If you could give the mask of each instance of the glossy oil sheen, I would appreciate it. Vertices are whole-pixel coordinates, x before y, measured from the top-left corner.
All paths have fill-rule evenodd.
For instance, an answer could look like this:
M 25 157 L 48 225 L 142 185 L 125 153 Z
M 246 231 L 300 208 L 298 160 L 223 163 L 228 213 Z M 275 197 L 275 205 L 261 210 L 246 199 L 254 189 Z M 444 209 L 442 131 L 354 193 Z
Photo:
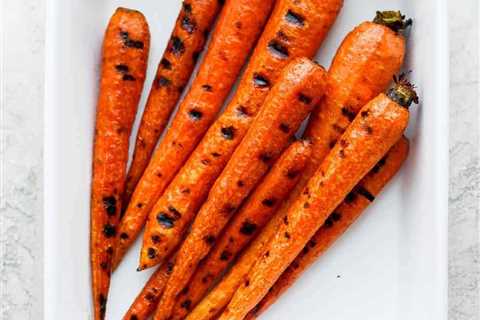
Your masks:
M 317 54 L 317 60 L 327 68 L 339 44 L 348 31 L 363 20 L 371 20 L 376 10 L 399 9 L 414 20 L 414 26 L 409 36 L 406 69 L 412 70 L 411 79 L 418 87 L 421 105 L 412 107 L 412 115 L 407 135 L 411 141 L 411 154 L 400 173 L 352 228 L 322 257 L 304 275 L 262 318 L 268 320 L 298 319 L 311 320 L 326 318 L 333 320 L 367 319 L 373 320 L 420 319 L 447 320 L 446 284 L 447 221 L 448 137 L 447 116 L 448 86 L 446 0 L 363 0 L 345 0 L 344 8 L 324 45 Z M 180 0 L 157 1 L 143 0 L 75 0 L 71 1 L 49 0 L 47 18 L 47 45 L 45 123 L 45 269 L 44 291 L 45 319 L 53 320 L 62 319 L 82 320 L 91 318 L 89 255 L 89 209 L 92 144 L 99 71 L 100 47 L 104 29 L 116 6 L 125 6 L 141 10 L 147 16 L 152 35 L 149 69 L 145 87 L 149 88 L 158 62 L 166 45 L 181 4 Z M 113 276 L 106 319 L 121 319 L 152 271 L 136 272 L 140 244 L 139 240 Z M 139 109 L 143 108 L 149 90 L 145 90 Z

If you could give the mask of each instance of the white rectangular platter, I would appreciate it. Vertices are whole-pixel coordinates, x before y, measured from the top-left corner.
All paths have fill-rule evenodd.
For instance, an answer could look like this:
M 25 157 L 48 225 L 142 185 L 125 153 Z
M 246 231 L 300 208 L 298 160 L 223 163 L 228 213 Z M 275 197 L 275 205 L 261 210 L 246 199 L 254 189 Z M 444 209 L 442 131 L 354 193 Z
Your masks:
M 446 0 L 345 0 L 344 8 L 329 36 L 317 55 L 317 60 L 328 67 L 338 45 L 347 32 L 362 21 L 372 19 L 376 10 L 396 9 L 415 20 L 409 36 L 406 69 L 412 70 L 411 78 L 418 88 L 421 104 L 412 108 L 412 119 L 407 134 L 411 141 L 411 154 L 401 172 L 360 219 L 262 318 L 272 320 L 295 319 L 312 320 L 316 319 L 345 320 L 357 319 L 380 320 L 408 319 L 423 320 L 445 320 L 447 316 L 446 290 L 447 286 L 447 230 L 448 134 L 447 121 L 448 81 Z M 181 0 L 69 0 L 48 0 L 47 26 L 45 128 L 45 216 L 44 319 L 52 320 L 63 319 L 78 320 L 91 319 L 89 256 L 89 208 L 92 144 L 101 42 L 109 17 L 119 5 L 141 10 L 148 19 L 153 37 L 146 88 L 149 89 L 158 62 L 168 39 L 181 4 Z M 136 272 L 139 242 L 113 277 L 106 319 L 120 320 L 152 271 Z M 146 89 L 140 108 L 145 101 Z

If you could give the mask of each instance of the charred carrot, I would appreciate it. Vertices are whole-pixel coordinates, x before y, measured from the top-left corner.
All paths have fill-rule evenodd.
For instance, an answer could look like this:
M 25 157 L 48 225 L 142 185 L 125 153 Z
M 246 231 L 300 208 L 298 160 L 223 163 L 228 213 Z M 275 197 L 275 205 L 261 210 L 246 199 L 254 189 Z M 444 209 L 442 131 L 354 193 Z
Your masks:
M 244 283 L 240 284 L 231 301 L 220 317 L 220 320 L 244 319 L 248 312 L 256 306 L 288 266 L 306 245 L 308 241 L 323 224 L 329 215 L 341 202 L 354 187 L 374 166 L 400 138 L 408 123 L 409 114 L 408 108 L 412 102 L 417 101 L 416 94 L 409 83 L 402 79 L 389 91 L 388 95 L 380 94 L 361 109 L 359 114 L 345 132 L 314 174 L 300 195 L 288 210 L 281 225 L 265 249 L 264 253 L 257 261 Z
M 344 200 L 329 216 L 323 225 L 308 242 L 301 252 L 283 273 L 259 304 L 249 313 L 245 319 L 255 319 L 277 300 L 303 273 L 322 254 L 349 228 L 378 195 L 386 184 L 394 177 L 404 162 L 408 154 L 408 141 L 404 136 L 392 148 L 385 157 L 381 159 L 369 173 L 353 190 Z
M 124 205 L 127 205 L 135 187 L 142 175 L 149 161 L 156 144 L 161 134 L 167 125 L 168 119 L 191 75 L 199 55 L 203 49 L 207 34 L 213 23 L 221 6 L 221 2 L 217 0 L 184 0 L 168 45 L 158 65 L 156 75 L 151 87 L 136 139 L 135 148 L 131 166 L 128 172 L 125 190 Z M 179 38 L 183 41 L 184 52 L 180 54 L 175 48 L 175 43 Z
M 173 267 L 173 261 L 169 261 L 156 270 L 155 272 L 138 295 L 123 318 L 123 320 L 147 320 L 154 311 L 163 292 L 164 287 Z
M 228 304 L 240 284 L 244 282 L 249 272 L 258 258 L 262 253 L 264 248 L 273 236 L 283 220 L 284 215 L 279 215 L 277 210 L 277 212 L 251 244 L 243 253 L 227 274 L 187 316 L 186 320 L 215 320 Z
M 329 71 L 327 92 L 321 104 L 314 111 L 308 126 L 306 137 L 313 142 L 313 152 L 310 161 L 301 176 L 300 181 L 280 209 L 225 278 L 221 282 L 193 311 L 188 319 L 212 319 L 226 306 L 237 287 L 251 267 L 259 253 L 275 232 L 288 207 L 301 192 L 306 183 L 335 142 L 343 129 L 339 130 L 340 126 L 335 124 L 338 119 L 342 120 L 347 114 L 351 119 L 356 113 L 346 112 L 345 105 L 354 105 L 356 110 L 384 90 L 395 73 L 400 69 L 405 53 L 405 42 L 400 32 L 411 23 L 399 13 L 377 13 L 376 22 L 364 22 L 347 35 L 337 52 Z M 382 20 L 382 16 L 393 17 L 390 24 Z M 324 111 L 332 116 L 319 116 Z M 329 140 L 330 136 L 334 136 L 335 140 Z M 370 79 L 368 82 L 362 79 Z
M 104 319 L 110 280 L 112 255 L 114 249 L 116 229 L 121 209 L 121 203 L 125 180 L 130 135 L 145 77 L 150 43 L 150 37 L 148 25 L 144 17 L 140 12 L 123 8 L 118 8 L 110 20 L 103 41 L 100 89 L 97 106 L 92 176 L 91 207 L 91 231 L 90 246 L 92 281 L 92 289 L 94 305 L 94 319 Z
M 150 212 L 144 238 L 143 261 L 150 260 L 155 263 L 164 259 L 181 240 L 184 233 L 208 193 L 209 189 L 222 170 L 247 131 L 270 89 L 275 84 L 282 68 L 297 56 L 313 56 L 333 22 L 342 4 L 341 0 L 316 1 L 310 0 L 300 2 L 293 0 L 279 0 L 254 52 L 234 97 L 224 112 L 208 131 L 197 148 Z M 164 213 L 168 221 L 159 223 L 157 218 L 160 213 Z M 291 128 L 283 126 L 283 130 L 288 132 Z
M 169 278 L 155 315 L 154 320 L 167 319 L 170 315 L 174 306 L 175 298 L 186 285 L 199 261 L 207 255 L 211 247 L 211 239 L 216 239 L 232 215 L 269 168 L 272 162 L 277 158 L 301 123 L 321 97 L 324 88 L 326 74 L 323 68 L 306 58 L 298 58 L 293 61 L 283 70 L 278 82 L 271 90 L 263 106 L 243 140 L 235 151 L 227 165 L 211 189 L 207 200 L 203 205 L 194 221 L 191 231 L 180 248 L 176 258 L 172 274 Z M 282 130 L 282 123 L 291 129 L 287 131 Z M 238 181 L 244 182 L 239 186 Z
M 258 37 L 268 17 L 273 5 L 273 0 L 228 0 L 224 5 L 206 54 L 191 88 L 180 105 L 171 126 L 157 148 L 133 194 L 120 226 L 118 247 L 115 257 L 116 265 L 136 238 L 144 225 L 149 212 L 161 194 L 184 163 L 214 119 L 227 96 L 239 73 L 241 68 Z M 177 55 L 185 55 L 185 44 L 181 38 L 173 38 L 171 45 Z
M 226 228 L 221 237 L 189 282 L 188 292 L 180 295 L 178 299 L 172 315 L 172 320 L 184 319 L 189 310 L 195 306 L 216 279 L 229 265 L 229 261 L 233 260 L 266 223 L 278 207 L 282 199 L 286 197 L 298 180 L 300 174 L 311 155 L 311 147 L 309 141 L 296 141 L 282 155 L 242 207 L 240 211 Z
M 304 136 L 312 141 L 314 151 L 312 157 L 299 182 L 281 209 L 285 211 L 300 193 L 307 182 L 332 148 L 345 129 L 364 105 L 387 88 L 392 78 L 400 69 L 403 63 L 405 55 L 405 39 L 401 32 L 411 24 L 411 20 L 407 20 L 400 12 L 384 11 L 386 12 L 378 12 L 373 22 L 363 22 L 348 34 L 337 51 L 329 70 L 327 96 L 320 106 L 313 111 Z

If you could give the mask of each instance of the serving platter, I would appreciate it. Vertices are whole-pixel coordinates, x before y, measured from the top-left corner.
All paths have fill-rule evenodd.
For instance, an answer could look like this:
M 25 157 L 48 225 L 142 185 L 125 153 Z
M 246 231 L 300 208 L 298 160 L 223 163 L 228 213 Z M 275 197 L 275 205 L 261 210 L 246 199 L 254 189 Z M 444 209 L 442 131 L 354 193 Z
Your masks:
M 336 320 L 359 318 L 372 320 L 419 319 L 443 320 L 447 318 L 447 239 L 448 145 L 448 78 L 446 0 L 345 0 L 344 8 L 324 45 L 315 58 L 327 68 L 342 38 L 358 23 L 372 19 L 376 10 L 399 9 L 415 22 L 408 36 L 408 50 L 405 70 L 412 70 L 410 77 L 416 86 L 422 103 L 414 107 L 407 135 L 411 142 L 410 157 L 399 174 L 358 221 L 262 318 L 267 320 L 298 319 L 311 320 L 325 318 Z M 47 27 L 45 115 L 45 127 L 44 290 L 44 319 L 91 319 L 92 310 L 90 288 L 89 253 L 89 206 L 93 131 L 98 84 L 101 40 L 108 20 L 118 5 L 140 10 L 147 16 L 152 36 L 152 44 L 146 88 L 140 106 L 142 110 L 158 62 L 167 42 L 181 4 L 180 0 L 151 1 L 147 0 L 75 0 L 71 1 L 47 0 Z M 153 270 L 137 273 L 139 241 L 113 276 L 106 319 L 120 319 Z

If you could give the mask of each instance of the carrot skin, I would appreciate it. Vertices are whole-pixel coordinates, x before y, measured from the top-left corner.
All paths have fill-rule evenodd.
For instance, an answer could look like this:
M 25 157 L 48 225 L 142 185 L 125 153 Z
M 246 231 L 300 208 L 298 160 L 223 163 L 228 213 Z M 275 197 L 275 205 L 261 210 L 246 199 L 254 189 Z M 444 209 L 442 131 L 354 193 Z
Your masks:
M 222 115 L 214 123 L 191 156 L 150 212 L 144 239 L 143 261 L 150 261 L 154 263 L 161 261 L 177 246 L 199 207 L 205 199 L 209 190 L 247 131 L 271 88 L 275 84 L 282 69 L 293 59 L 300 56 L 313 56 L 333 23 L 342 4 L 342 0 L 332 0 L 324 1 L 320 4 L 316 1 L 310 0 L 299 3 L 294 0 L 280 0 L 277 4 L 258 43 L 234 97 Z M 175 208 L 182 216 L 177 215 L 174 223 L 165 228 L 156 222 L 156 216 L 161 212 L 169 214 L 169 208 Z M 300 17 L 309 17 L 301 26 L 288 20 L 289 12 L 293 12 Z M 279 56 L 278 52 L 272 49 L 272 38 L 277 43 L 281 43 L 288 55 Z M 156 250 L 155 260 L 148 257 L 148 247 Z M 219 132 L 227 132 L 229 138 L 225 139 Z M 151 240 L 159 237 L 161 241 Z M 230 129 L 235 131 L 228 134 Z
M 232 220 L 205 260 L 201 263 L 189 282 L 188 292 L 182 293 L 177 300 L 172 316 L 172 320 L 184 319 L 190 309 L 196 305 L 219 275 L 228 267 L 229 261 L 233 260 L 242 249 L 254 238 L 276 210 L 283 199 L 296 184 L 304 167 L 311 155 L 311 146 L 309 141 L 296 141 L 288 148 L 277 161 L 263 180 L 246 201 L 239 212 Z
M 167 319 L 170 315 L 174 306 L 176 296 L 186 285 L 200 260 L 204 258 L 211 248 L 211 242 L 205 239 L 217 238 L 222 229 L 245 198 L 266 172 L 273 161 L 277 158 L 301 123 L 321 97 L 325 83 L 325 71 L 318 65 L 305 58 L 298 58 L 293 61 L 283 70 L 278 83 L 273 87 L 260 111 L 249 130 L 220 176 L 210 191 L 208 198 L 200 210 L 193 224 L 191 231 L 178 252 L 172 274 L 169 279 L 154 317 L 155 320 Z M 280 130 L 281 124 L 287 124 L 291 130 L 287 132 Z M 238 186 L 238 180 L 243 181 L 243 186 Z
M 341 138 L 322 163 L 299 196 L 288 210 L 284 222 L 279 228 L 270 242 L 266 247 L 264 253 L 258 260 L 244 283 L 240 285 L 229 304 L 219 319 L 224 320 L 242 319 L 259 303 L 283 272 L 305 246 L 309 240 L 325 221 L 330 213 L 334 210 L 354 187 L 374 166 L 400 138 L 408 123 L 409 111 L 395 102 L 385 94 L 380 94 L 361 109 L 359 114 L 348 128 Z
M 307 269 L 312 264 L 333 245 L 358 218 L 371 203 L 373 199 L 368 199 L 360 193 L 354 190 L 368 190 L 372 196 L 376 198 L 385 186 L 396 174 L 406 159 L 408 154 L 409 146 L 408 140 L 403 136 L 378 163 L 360 183 L 355 187 L 353 192 L 331 213 L 325 224 L 318 230 L 301 252 L 283 273 L 259 304 L 247 315 L 245 319 L 255 319 L 273 304 Z
M 118 8 L 110 19 L 103 42 L 100 87 L 97 108 L 93 157 L 91 203 L 91 229 L 90 246 L 92 281 L 92 289 L 94 309 L 94 319 L 99 320 L 105 317 L 112 264 L 112 255 L 115 243 L 115 234 L 121 210 L 121 203 L 124 187 L 128 155 L 129 139 L 145 78 L 150 42 L 150 36 L 147 22 L 140 12 L 123 8 Z
M 198 56 L 203 49 L 206 39 L 207 31 L 211 28 L 222 4 L 217 0 L 191 0 L 183 2 L 182 8 L 179 14 L 167 47 L 158 65 L 156 75 L 151 87 L 136 139 L 135 148 L 131 165 L 127 177 L 124 200 L 124 207 L 128 204 L 130 198 L 148 163 L 159 138 L 166 126 L 171 113 L 177 103 L 184 88 L 187 84 L 195 66 Z M 176 39 L 183 39 L 184 53 L 180 55 L 174 49 Z
M 144 225 L 150 210 L 181 167 L 215 118 L 237 77 L 250 51 L 257 39 L 271 11 L 273 0 L 228 0 L 222 10 L 206 54 L 195 79 L 188 93 L 180 105 L 171 125 L 153 155 L 133 194 L 120 226 L 120 234 L 124 236 L 119 238 L 117 253 L 115 259 L 116 265 L 121 260 L 122 256 L 134 242 Z M 183 54 L 183 41 L 175 41 L 176 54 Z M 240 28 L 238 22 L 242 22 Z

